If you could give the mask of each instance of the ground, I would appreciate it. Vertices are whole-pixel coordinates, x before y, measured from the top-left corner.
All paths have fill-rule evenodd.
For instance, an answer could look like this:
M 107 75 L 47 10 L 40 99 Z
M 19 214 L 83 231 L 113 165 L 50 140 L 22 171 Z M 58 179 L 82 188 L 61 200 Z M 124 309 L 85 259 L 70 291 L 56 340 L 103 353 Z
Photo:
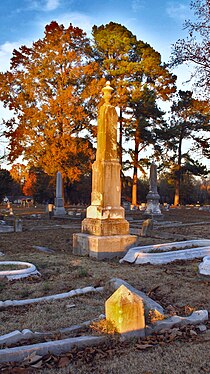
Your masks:
M 19 233 L 0 233 L 0 251 L 5 254 L 0 261 L 25 261 L 34 263 L 42 276 L 13 281 L 2 279 L 0 285 L 0 301 L 25 299 L 65 292 L 78 288 L 89 286 L 106 286 L 102 293 L 91 294 L 50 302 L 46 302 L 20 307 L 10 307 L 0 311 L 0 335 L 16 330 L 31 329 L 32 331 L 53 332 L 53 339 L 59 339 L 64 337 L 57 333 L 59 329 L 93 319 L 104 313 L 104 304 L 111 292 L 106 283 L 112 278 L 117 277 L 123 279 L 138 289 L 143 291 L 163 306 L 169 314 L 187 315 L 194 310 L 207 309 L 210 313 L 210 278 L 199 275 L 198 268 L 201 258 L 190 261 L 177 261 L 173 263 L 159 266 L 145 265 L 119 264 L 119 259 L 98 261 L 85 257 L 77 257 L 72 254 L 72 232 L 80 232 L 81 220 L 63 219 L 49 219 L 44 207 L 35 208 L 14 208 L 14 213 L 23 219 L 23 231 Z M 76 350 L 72 353 L 58 357 L 44 357 L 40 362 L 40 369 L 36 368 L 36 373 L 122 373 L 163 374 L 187 374 L 210 373 L 210 323 L 206 322 L 207 332 L 201 333 L 194 327 L 185 328 L 150 338 L 145 341 L 120 342 L 115 338 L 109 338 L 107 343 L 99 348 L 87 349 L 81 352 Z M 154 228 L 152 236 L 138 239 L 142 245 L 193 239 L 210 239 L 210 212 L 196 207 L 170 209 L 163 212 L 163 225 Z M 0 365 L 2 373 L 31 373 L 35 369 L 26 365 Z M 138 231 L 140 227 L 140 222 L 143 218 L 142 212 L 127 213 L 131 228 Z M 55 252 L 47 253 L 37 250 L 32 246 L 44 246 Z M 96 332 L 88 330 L 90 334 Z M 167 227 L 170 221 L 172 226 Z

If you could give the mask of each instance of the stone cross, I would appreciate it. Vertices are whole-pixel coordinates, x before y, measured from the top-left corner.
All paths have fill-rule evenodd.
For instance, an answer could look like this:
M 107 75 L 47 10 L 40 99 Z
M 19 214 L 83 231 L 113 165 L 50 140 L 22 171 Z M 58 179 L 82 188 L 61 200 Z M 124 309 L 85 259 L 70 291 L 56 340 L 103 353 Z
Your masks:
M 62 193 L 63 193 L 62 182 L 62 176 L 60 172 L 58 170 L 56 177 L 56 193 L 55 206 L 54 215 L 57 216 L 65 215 L 66 213 L 65 209 L 64 208 L 64 203 Z

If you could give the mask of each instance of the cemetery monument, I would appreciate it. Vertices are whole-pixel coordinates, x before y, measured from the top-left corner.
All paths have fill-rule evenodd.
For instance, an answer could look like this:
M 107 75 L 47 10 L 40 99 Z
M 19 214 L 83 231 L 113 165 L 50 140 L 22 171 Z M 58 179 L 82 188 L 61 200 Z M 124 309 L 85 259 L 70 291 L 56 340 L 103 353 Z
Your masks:
M 146 197 L 147 201 L 147 206 L 143 216 L 145 216 L 149 218 L 162 218 L 162 214 L 160 209 L 160 205 L 159 203 L 160 197 L 157 191 L 157 167 L 153 160 L 150 168 L 149 187 L 149 192 Z
M 63 191 L 62 176 L 60 172 L 58 170 L 56 177 L 56 194 L 55 203 L 54 216 L 62 216 L 66 214 L 66 212 L 64 207 L 63 194 L 62 196 Z
M 98 117 L 97 146 L 96 160 L 93 164 L 92 168 L 93 172 L 92 181 L 91 205 L 87 209 L 86 217 L 82 222 L 82 233 L 73 235 L 73 253 L 80 255 L 89 255 L 98 259 L 107 258 L 111 258 L 117 256 L 122 256 L 124 252 L 136 242 L 136 236 L 129 234 L 129 224 L 125 217 L 125 213 L 124 209 L 121 205 L 121 190 L 120 171 L 121 167 L 118 159 L 117 150 L 117 124 L 118 118 L 116 110 L 110 103 L 113 88 L 110 86 L 110 82 L 106 82 L 106 86 L 102 89 L 103 93 L 104 104 L 100 107 Z

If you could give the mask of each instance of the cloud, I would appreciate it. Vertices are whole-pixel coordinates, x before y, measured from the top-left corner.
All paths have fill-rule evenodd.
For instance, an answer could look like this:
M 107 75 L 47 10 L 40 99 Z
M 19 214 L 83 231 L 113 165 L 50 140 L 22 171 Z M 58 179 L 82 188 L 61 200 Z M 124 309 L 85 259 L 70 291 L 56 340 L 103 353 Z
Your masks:
M 131 5 L 132 11 L 136 12 L 141 9 L 145 7 L 145 1 L 143 0 L 144 1 L 140 0 L 132 0 Z
M 43 1 L 37 0 L 26 0 L 28 1 L 28 5 L 26 9 L 24 10 L 46 11 L 44 12 L 50 11 L 48 12 L 56 10 L 60 5 L 60 0 L 41 0 Z
M 10 69 L 10 60 L 12 57 L 13 50 L 16 49 L 18 50 L 22 45 L 30 46 L 32 43 L 32 41 L 22 39 L 16 42 L 5 42 L 4 44 L 0 45 L 0 54 L 1 68 L 1 72 L 5 72 Z
M 9 69 L 10 65 L 10 60 L 12 56 L 12 53 L 14 49 L 18 49 L 20 45 L 20 43 L 18 42 L 5 42 L 4 44 L 0 45 L 0 53 L 1 67 L 1 71 L 4 72 Z
M 167 13 L 169 17 L 177 21 L 182 21 L 182 22 L 188 17 L 189 11 L 189 5 L 184 4 L 180 2 L 179 3 L 175 2 L 169 2 L 167 5 L 166 9 L 166 13 Z
M 80 28 L 84 31 L 90 36 L 92 31 L 92 27 L 94 23 L 94 20 L 90 17 L 84 14 L 77 12 L 71 12 L 69 13 L 61 14 L 56 16 L 56 19 L 54 19 L 58 24 L 62 24 L 66 27 L 68 27 L 71 22 L 74 27 L 78 27 Z M 47 17 L 43 17 L 45 18 L 40 21 L 39 22 L 39 28 L 43 31 L 46 25 L 51 23 L 52 19 L 53 18 L 49 16 Z
M 59 7 L 60 3 L 60 1 L 58 0 L 47 0 L 46 3 L 45 8 L 47 11 L 51 11 L 57 9 Z

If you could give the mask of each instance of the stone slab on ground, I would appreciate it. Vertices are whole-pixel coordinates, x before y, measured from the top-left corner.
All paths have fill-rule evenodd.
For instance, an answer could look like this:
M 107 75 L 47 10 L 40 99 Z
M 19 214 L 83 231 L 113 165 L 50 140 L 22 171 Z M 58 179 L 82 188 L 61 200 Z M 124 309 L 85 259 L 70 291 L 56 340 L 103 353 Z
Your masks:
M 125 254 L 128 249 L 136 244 L 137 240 L 137 236 L 131 235 L 121 235 L 105 236 L 101 236 L 91 235 L 83 233 L 74 233 L 73 236 L 73 254 L 81 256 L 89 256 L 101 260 L 107 258 L 121 257 Z

